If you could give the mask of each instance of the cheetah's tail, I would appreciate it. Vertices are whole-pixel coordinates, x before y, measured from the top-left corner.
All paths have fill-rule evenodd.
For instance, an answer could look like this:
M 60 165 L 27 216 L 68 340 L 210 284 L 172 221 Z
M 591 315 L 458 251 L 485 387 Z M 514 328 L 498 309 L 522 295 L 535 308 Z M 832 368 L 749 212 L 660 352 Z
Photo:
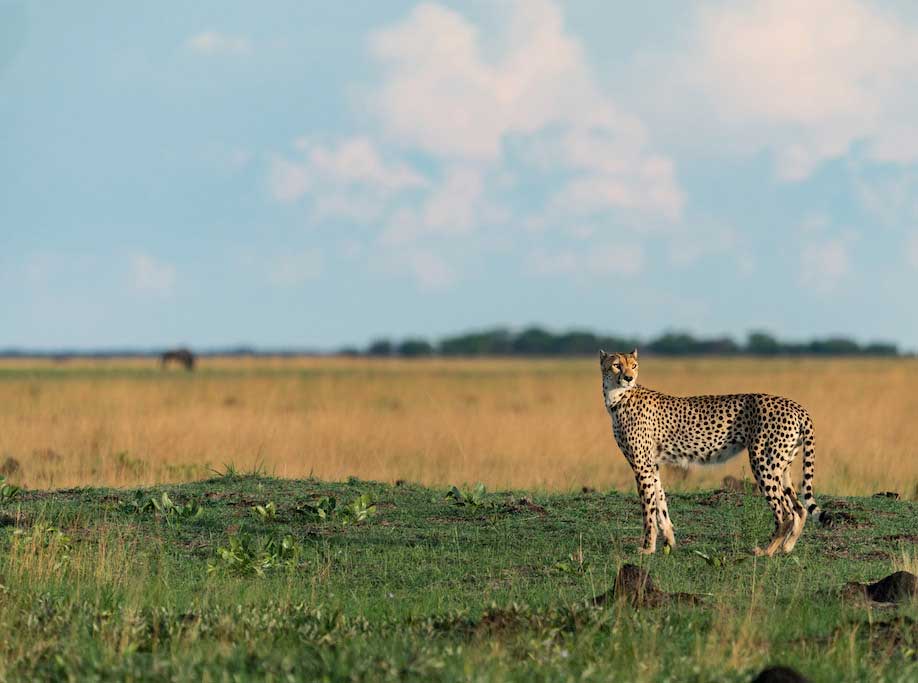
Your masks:
M 807 414 L 801 423 L 801 437 L 803 449 L 803 489 L 804 505 L 809 515 L 817 521 L 822 521 L 823 512 L 817 504 L 813 492 L 813 483 L 815 468 L 815 443 L 813 421 Z

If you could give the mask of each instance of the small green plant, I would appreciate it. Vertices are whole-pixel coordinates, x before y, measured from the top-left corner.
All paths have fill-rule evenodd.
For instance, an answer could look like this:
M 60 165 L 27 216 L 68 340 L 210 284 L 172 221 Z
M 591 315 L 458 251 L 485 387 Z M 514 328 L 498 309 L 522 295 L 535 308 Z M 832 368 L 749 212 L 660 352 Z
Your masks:
M 203 508 L 197 501 L 192 499 L 181 505 L 173 505 L 168 513 L 179 519 L 194 519 L 200 516 L 203 512 Z
M 567 574 L 583 574 L 589 571 L 590 565 L 586 559 L 583 549 L 582 533 L 577 550 L 569 555 L 567 559 L 554 564 L 552 568 L 555 572 Z
M 326 521 L 331 519 L 336 515 L 337 509 L 337 501 L 335 497 L 323 496 L 310 503 L 304 503 L 297 507 L 298 511 L 319 521 Z
M 224 463 L 222 471 L 211 467 L 211 471 L 218 477 L 228 479 L 234 479 L 239 478 L 240 474 L 234 463 L 230 462 L 231 463 Z
M 173 502 L 167 492 L 163 492 L 160 496 L 148 496 L 138 490 L 134 495 L 134 499 L 124 504 L 125 510 L 137 514 L 141 514 L 151 511 L 164 517 L 171 523 L 171 519 L 189 520 L 199 517 L 203 512 L 201 505 L 195 500 L 190 500 L 180 505 Z
M 18 497 L 21 491 L 21 487 L 11 484 L 6 483 L 6 477 L 0 474 L 0 505 L 6 504 Z
M 252 512 L 254 516 L 264 522 L 272 521 L 276 519 L 277 515 L 277 508 L 274 502 L 270 501 L 265 505 L 254 505 L 252 508 Z
M 359 496 L 349 503 L 344 505 L 339 505 L 335 497 L 324 496 L 311 503 L 304 503 L 297 507 L 298 511 L 319 521 L 325 522 L 330 521 L 337 521 L 343 526 L 357 524 L 366 520 L 376 512 L 376 507 L 370 495 L 365 493 Z
M 209 469 L 218 477 L 231 480 L 245 478 L 261 478 L 267 476 L 267 470 L 263 460 L 257 459 L 253 464 L 250 470 L 246 472 L 241 470 L 232 462 L 224 463 L 222 471 L 217 469 L 211 468 Z
M 357 524 L 366 520 L 376 512 L 376 507 L 369 494 L 363 493 L 342 509 L 342 525 Z
M 710 556 L 698 550 L 693 550 L 692 552 L 703 559 L 710 566 L 716 568 L 724 568 L 728 566 L 738 564 L 749 558 L 746 556 L 741 556 L 729 558 L 725 555 L 717 556 Z
M 228 544 L 217 548 L 214 558 L 208 562 L 207 570 L 209 574 L 222 572 L 242 576 L 265 576 L 269 571 L 277 569 L 293 570 L 300 564 L 303 553 L 302 546 L 289 534 L 278 539 L 272 538 L 254 537 L 242 534 L 229 536 Z
M 484 484 L 478 483 L 472 489 L 460 490 L 457 486 L 452 486 L 445 495 L 446 500 L 451 500 L 455 505 L 462 506 L 479 507 L 484 504 L 487 491 Z

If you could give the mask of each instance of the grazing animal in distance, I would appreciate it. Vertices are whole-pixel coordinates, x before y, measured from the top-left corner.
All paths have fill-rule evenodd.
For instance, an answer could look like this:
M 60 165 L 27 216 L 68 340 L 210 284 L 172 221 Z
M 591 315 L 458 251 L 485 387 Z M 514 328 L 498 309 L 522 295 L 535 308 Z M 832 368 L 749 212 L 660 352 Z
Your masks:
M 753 549 L 757 555 L 771 556 L 780 548 L 786 553 L 791 552 L 803 529 L 808 513 L 819 520 L 822 515 L 813 495 L 815 460 L 813 420 L 803 407 L 786 398 L 762 394 L 745 394 L 674 397 L 637 385 L 638 353 L 636 349 L 629 353 L 600 353 L 604 405 L 611 419 L 615 441 L 633 469 L 643 513 L 642 553 L 655 553 L 658 526 L 668 547 L 674 547 L 675 539 L 659 471 L 660 462 L 682 466 L 723 463 L 744 449 L 748 450 L 753 475 L 774 514 L 775 531 L 767 547 Z M 790 464 L 801 447 L 803 451 L 803 490 L 805 506 L 801 505 L 790 477 Z
M 183 366 L 188 371 L 193 371 L 195 364 L 195 356 L 188 348 L 178 348 L 165 351 L 160 358 L 161 366 L 164 370 L 171 361 Z

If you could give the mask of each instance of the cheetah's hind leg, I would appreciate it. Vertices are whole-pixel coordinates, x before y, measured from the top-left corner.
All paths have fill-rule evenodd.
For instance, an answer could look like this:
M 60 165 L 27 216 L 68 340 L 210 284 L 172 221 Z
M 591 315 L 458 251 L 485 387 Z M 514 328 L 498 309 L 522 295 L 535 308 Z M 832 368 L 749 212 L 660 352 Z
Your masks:
M 766 469 L 763 465 L 770 460 L 773 462 L 777 460 L 777 455 L 774 451 L 753 444 L 749 449 L 750 461 L 756 480 L 762 493 L 766 499 L 773 512 L 775 520 L 775 530 L 769 543 L 765 549 L 756 546 L 753 551 L 756 556 L 772 556 L 783 543 L 786 536 L 793 530 L 794 522 L 793 516 L 785 511 L 785 498 L 781 481 L 782 472 L 771 469 Z
M 782 482 L 785 499 L 785 509 L 787 514 L 792 516 L 792 524 L 791 528 L 785 536 L 782 545 L 783 552 L 790 553 L 793 549 L 803 530 L 807 516 L 807 511 L 799 501 L 790 474 L 790 465 L 788 464 L 782 475 Z

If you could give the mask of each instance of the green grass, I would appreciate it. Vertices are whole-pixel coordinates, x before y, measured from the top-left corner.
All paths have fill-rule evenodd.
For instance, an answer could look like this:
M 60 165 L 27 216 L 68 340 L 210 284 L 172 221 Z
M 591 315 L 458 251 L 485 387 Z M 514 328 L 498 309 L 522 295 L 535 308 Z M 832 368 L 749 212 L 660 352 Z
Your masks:
M 836 593 L 847 580 L 873 581 L 891 572 L 903 557 L 914 566 L 918 504 L 884 499 L 821 499 L 823 507 L 842 507 L 853 518 L 831 530 L 809 524 L 794 554 L 765 560 L 752 558 L 748 550 L 767 539 L 773 522 L 762 499 L 723 492 L 671 495 L 670 502 L 679 545 L 673 553 L 642 560 L 661 589 L 703 595 L 703 605 L 636 609 L 624 604 L 594 607 L 590 598 L 609 589 L 622 563 L 638 563 L 639 509 L 635 496 L 616 493 L 546 494 L 461 492 L 462 496 L 412 485 L 392 486 L 354 480 L 344 483 L 284 480 L 232 472 L 203 482 L 143 490 L 79 489 L 52 492 L 28 491 L 4 506 L 0 543 L 0 680 L 171 680 L 746 681 L 767 664 L 791 664 L 815 681 L 918 681 L 918 606 L 882 608 L 847 602 Z M 714 567 L 694 551 L 727 561 Z

